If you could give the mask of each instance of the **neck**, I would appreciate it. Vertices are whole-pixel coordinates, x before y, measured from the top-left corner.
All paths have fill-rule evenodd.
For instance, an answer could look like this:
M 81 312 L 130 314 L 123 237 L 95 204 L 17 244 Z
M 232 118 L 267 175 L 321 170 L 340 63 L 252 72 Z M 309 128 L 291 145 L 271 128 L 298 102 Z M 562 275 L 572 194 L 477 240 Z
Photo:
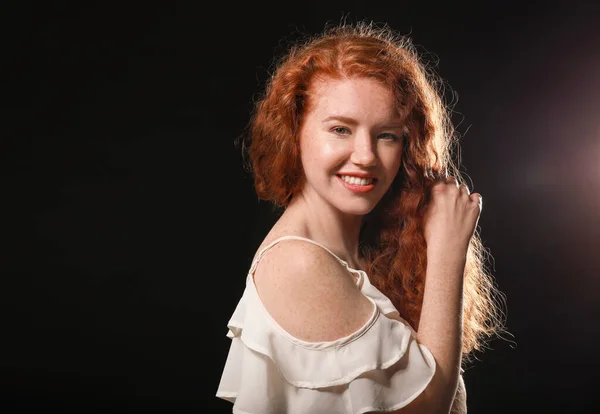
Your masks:
M 338 210 L 331 206 L 319 201 L 312 201 L 301 195 L 294 196 L 283 215 L 293 216 L 295 223 L 299 221 L 306 232 L 309 238 L 326 246 L 342 259 L 348 262 L 351 267 L 359 268 L 359 253 L 358 249 L 359 241 L 359 235 L 363 216 L 357 215 L 343 214 Z

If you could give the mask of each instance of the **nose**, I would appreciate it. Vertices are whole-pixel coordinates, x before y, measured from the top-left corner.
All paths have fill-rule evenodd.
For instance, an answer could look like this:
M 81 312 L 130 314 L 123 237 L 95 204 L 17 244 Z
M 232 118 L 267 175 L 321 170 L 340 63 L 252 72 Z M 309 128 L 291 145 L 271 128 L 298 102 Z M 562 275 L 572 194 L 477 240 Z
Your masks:
M 377 158 L 373 146 L 373 142 L 369 134 L 360 134 L 355 137 L 353 149 L 350 159 L 350 161 L 356 165 L 359 165 L 365 167 L 371 167 L 375 165 Z

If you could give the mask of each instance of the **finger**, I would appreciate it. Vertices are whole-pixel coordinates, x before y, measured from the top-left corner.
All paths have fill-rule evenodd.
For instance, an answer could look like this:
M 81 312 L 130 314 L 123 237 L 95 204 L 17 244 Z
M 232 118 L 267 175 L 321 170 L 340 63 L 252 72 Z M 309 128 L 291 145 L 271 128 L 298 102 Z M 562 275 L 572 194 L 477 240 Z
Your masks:
M 452 176 L 448 176 L 445 181 L 446 181 L 447 184 L 456 184 L 454 185 L 458 186 L 458 182 L 456 178 L 457 177 Z
M 470 191 L 468 187 L 465 183 L 461 183 L 463 184 L 460 184 L 459 188 L 461 191 L 461 193 L 465 193 L 466 195 L 470 195 Z
M 482 208 L 482 198 L 481 194 L 477 193 L 474 193 L 469 196 L 472 202 L 476 203 L 479 205 L 480 211 Z
M 454 179 L 455 181 L 455 178 L 451 176 L 446 175 L 442 175 L 437 178 L 433 184 L 433 187 L 442 187 L 446 185 L 451 184 Z

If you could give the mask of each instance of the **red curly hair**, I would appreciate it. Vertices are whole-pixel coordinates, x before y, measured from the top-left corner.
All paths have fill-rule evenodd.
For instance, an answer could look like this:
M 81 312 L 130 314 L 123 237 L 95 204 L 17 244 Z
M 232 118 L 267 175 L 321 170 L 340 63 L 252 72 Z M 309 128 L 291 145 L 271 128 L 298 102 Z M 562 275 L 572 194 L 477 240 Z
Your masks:
M 402 316 L 414 327 L 418 327 L 423 297 L 427 261 L 426 244 L 423 233 L 423 216 L 429 201 L 430 189 L 437 179 L 449 173 L 464 182 L 452 159 L 458 141 L 440 92 L 443 83 L 421 59 L 410 39 L 395 33 L 386 26 L 378 27 L 371 23 L 358 23 L 328 27 L 320 34 L 293 45 L 283 58 L 276 62 L 263 96 L 256 103 L 249 127 L 250 143 L 247 147 L 256 193 L 260 199 L 271 201 L 275 206 L 285 208 L 302 184 L 304 176 L 300 158 L 299 133 L 308 103 L 308 90 L 315 76 L 335 78 L 369 77 L 379 80 L 393 92 L 398 111 L 405 120 L 408 135 L 403 148 L 403 166 L 383 199 L 364 219 L 360 235 L 360 252 L 368 264 L 367 270 L 374 285 L 390 298 Z M 485 340 L 503 331 L 503 313 L 500 307 L 503 296 L 495 286 L 485 266 L 486 252 L 477 231 L 470 241 L 465 271 L 463 319 L 463 361 L 469 361 L 473 350 L 482 350 L 485 346 Z

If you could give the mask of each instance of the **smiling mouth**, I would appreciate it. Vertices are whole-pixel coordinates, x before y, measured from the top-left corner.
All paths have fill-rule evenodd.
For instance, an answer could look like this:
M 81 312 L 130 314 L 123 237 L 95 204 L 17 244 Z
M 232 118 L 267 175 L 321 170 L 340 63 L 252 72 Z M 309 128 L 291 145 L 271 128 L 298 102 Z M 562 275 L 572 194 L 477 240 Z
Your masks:
M 378 180 L 374 178 L 365 178 L 352 176 L 344 175 L 338 175 L 343 181 L 347 183 L 352 185 L 367 186 L 373 184 Z

